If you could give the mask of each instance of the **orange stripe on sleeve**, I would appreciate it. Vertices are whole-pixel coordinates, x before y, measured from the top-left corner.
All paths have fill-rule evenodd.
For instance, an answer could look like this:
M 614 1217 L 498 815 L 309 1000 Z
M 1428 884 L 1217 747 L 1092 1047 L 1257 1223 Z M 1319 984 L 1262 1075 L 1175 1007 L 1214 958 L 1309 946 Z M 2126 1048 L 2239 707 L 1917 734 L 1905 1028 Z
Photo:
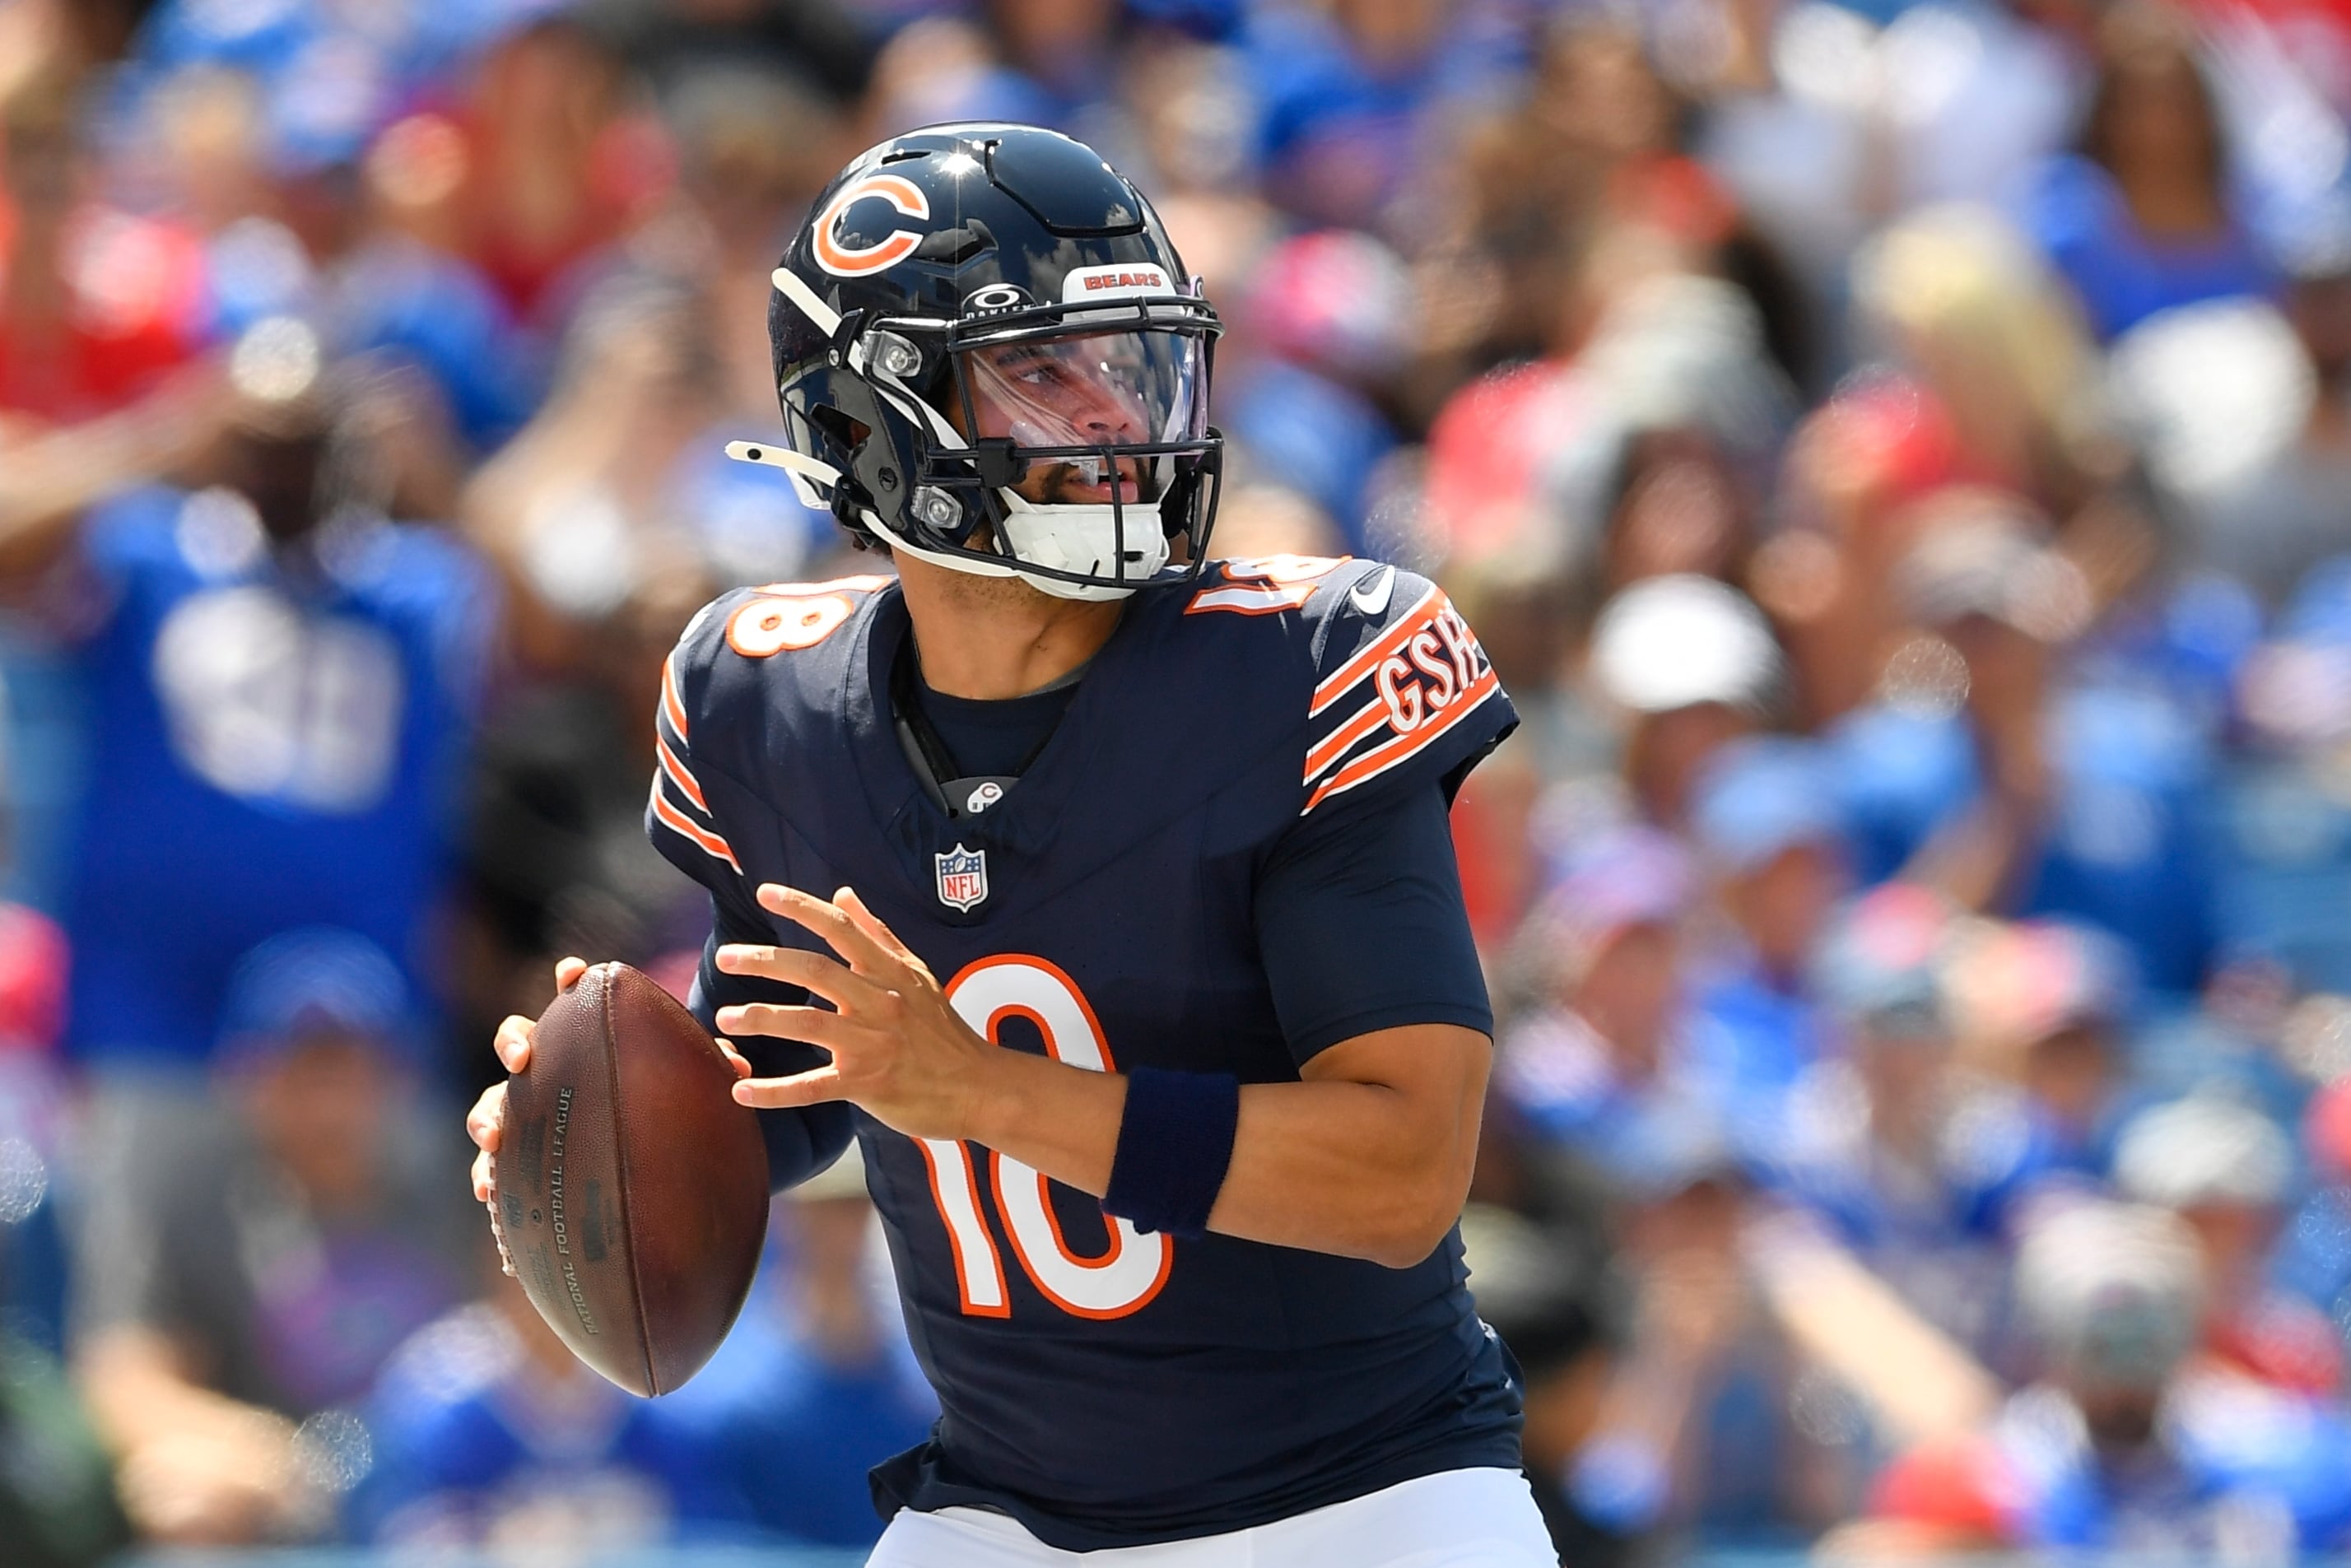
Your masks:
M 674 652 L 664 661 L 662 696 L 663 710 L 682 742 L 689 738 L 686 713 L 680 696 L 674 672 Z
M 721 860 L 740 875 L 741 867 L 732 849 L 721 836 L 698 826 L 669 802 L 661 791 L 659 779 L 655 779 L 652 799 L 653 810 L 657 819 L 716 859 Z
M 703 792 L 692 773 L 676 756 L 656 727 L 657 756 L 661 768 L 696 809 L 707 813 L 709 809 Z
M 1304 769 L 1304 781 L 1309 782 L 1367 735 L 1387 721 L 1388 716 L 1384 700 L 1375 695 L 1366 705 L 1308 753 Z
M 1307 814 L 1329 796 L 1354 788 L 1409 758 L 1411 755 L 1456 726 L 1500 688 L 1497 674 L 1490 668 L 1457 698 L 1439 721 L 1429 722 L 1368 752 L 1339 770 L 1312 792 L 1300 815 Z

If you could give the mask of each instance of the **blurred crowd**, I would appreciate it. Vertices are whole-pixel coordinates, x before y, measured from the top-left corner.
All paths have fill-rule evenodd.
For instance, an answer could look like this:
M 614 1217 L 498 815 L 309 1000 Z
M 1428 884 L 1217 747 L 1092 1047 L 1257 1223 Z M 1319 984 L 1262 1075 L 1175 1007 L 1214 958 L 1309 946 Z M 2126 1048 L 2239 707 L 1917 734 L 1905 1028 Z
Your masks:
M 929 1424 L 854 1162 L 780 1203 L 763 1281 L 721 1361 L 674 1396 L 635 1402 L 576 1364 L 506 1281 L 465 1189 L 459 1124 L 499 1016 L 541 1009 L 555 956 L 623 957 L 684 988 L 707 905 L 642 839 L 659 660 L 694 609 L 727 585 L 835 575 L 845 539 L 774 471 L 725 461 L 725 441 L 771 434 L 767 273 L 831 172 L 879 137 L 947 118 L 1031 120 L 1082 136 L 1146 189 L 1223 314 L 1214 414 L 1232 444 L 1217 554 L 1378 555 L 1437 575 L 1482 634 L 1525 722 L 1463 791 L 1456 838 L 1499 1021 L 1485 1145 L 1465 1228 L 1479 1305 L 1524 1369 L 1529 1474 L 1571 1563 L 1646 1563 L 1703 1548 L 2168 1551 L 2240 1562 L 2351 1544 L 2351 9 L 2325 0 L 0 0 L 0 634 L 8 903 L 0 905 L 0 1540 L 26 1568 L 94 1562 L 124 1542 L 867 1542 L 864 1470 Z

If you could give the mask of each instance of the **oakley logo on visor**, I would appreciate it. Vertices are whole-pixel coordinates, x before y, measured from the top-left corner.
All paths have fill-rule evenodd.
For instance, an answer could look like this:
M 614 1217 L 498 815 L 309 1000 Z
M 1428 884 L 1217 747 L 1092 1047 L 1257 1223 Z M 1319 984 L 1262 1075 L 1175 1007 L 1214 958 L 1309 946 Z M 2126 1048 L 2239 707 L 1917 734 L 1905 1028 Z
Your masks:
M 1166 296 L 1178 293 L 1164 268 L 1147 264 L 1088 267 L 1071 272 L 1064 277 L 1063 304 L 1071 304 L 1088 300 L 1136 296 Z
M 921 243 L 922 235 L 903 228 L 895 229 L 877 243 L 867 246 L 843 246 L 835 235 L 836 226 L 855 203 L 871 198 L 885 201 L 903 215 L 921 220 L 930 216 L 926 194 L 911 182 L 896 175 L 878 174 L 861 179 L 841 191 L 813 223 L 813 253 L 820 267 L 838 277 L 859 277 L 883 270 L 906 258 Z

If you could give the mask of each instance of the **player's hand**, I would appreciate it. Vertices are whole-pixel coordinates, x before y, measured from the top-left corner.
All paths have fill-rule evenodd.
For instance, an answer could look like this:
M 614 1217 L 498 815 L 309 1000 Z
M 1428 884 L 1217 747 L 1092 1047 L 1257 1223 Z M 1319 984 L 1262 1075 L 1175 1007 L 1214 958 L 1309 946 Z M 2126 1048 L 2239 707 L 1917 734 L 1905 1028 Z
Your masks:
M 966 1137 L 978 1091 L 996 1050 L 955 1012 L 931 971 L 846 887 L 830 900 L 770 883 L 757 890 L 759 904 L 821 936 L 843 962 L 799 949 L 748 945 L 722 945 L 715 957 L 720 970 L 800 987 L 833 1008 L 754 1003 L 720 1009 L 716 1023 L 726 1033 L 770 1036 L 818 1045 L 832 1054 L 831 1064 L 786 1078 L 747 1078 L 734 1088 L 737 1101 L 759 1108 L 795 1107 L 851 1100 L 894 1130 L 914 1137 L 955 1140 Z
M 499 1143 L 507 1088 L 503 1081 L 484 1090 L 466 1117 L 466 1134 L 478 1149 L 470 1169 L 474 1197 L 490 1209 L 494 1233 L 498 1233 L 495 1157 Z M 510 1015 L 500 1025 L 494 1039 L 494 1051 L 509 1074 L 522 1071 L 530 1060 L 530 1038 L 537 1021 L 522 1015 Z M 580 957 L 565 957 L 558 962 L 554 973 L 559 994 L 570 990 L 590 967 Z M 514 1272 L 500 1234 L 500 1255 L 508 1273 Z
M 467 1134 L 479 1151 L 472 1166 L 475 1198 L 495 1208 L 496 1192 L 494 1155 L 498 1148 L 507 1085 L 500 1082 L 485 1090 L 466 1117 Z M 504 1019 L 493 1039 L 494 1051 L 509 1074 L 519 1072 L 528 1065 L 536 1020 L 522 1015 L 512 1015 Z M 559 961 L 554 971 L 559 993 L 569 992 L 590 967 L 580 957 L 567 957 Z M 726 1040 L 717 1041 L 739 1079 L 749 1076 L 753 1069 Z

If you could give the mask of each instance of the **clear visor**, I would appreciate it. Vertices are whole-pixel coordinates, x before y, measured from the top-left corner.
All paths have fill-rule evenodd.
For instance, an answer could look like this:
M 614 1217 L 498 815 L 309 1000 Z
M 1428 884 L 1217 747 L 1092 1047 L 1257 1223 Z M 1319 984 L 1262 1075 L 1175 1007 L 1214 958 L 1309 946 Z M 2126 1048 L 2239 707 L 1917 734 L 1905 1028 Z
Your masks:
M 1102 333 L 1019 341 L 972 349 L 962 355 L 972 437 L 1008 438 L 1019 447 L 1050 452 L 1193 443 L 1202 439 L 1207 427 L 1201 338 L 1163 329 Z

